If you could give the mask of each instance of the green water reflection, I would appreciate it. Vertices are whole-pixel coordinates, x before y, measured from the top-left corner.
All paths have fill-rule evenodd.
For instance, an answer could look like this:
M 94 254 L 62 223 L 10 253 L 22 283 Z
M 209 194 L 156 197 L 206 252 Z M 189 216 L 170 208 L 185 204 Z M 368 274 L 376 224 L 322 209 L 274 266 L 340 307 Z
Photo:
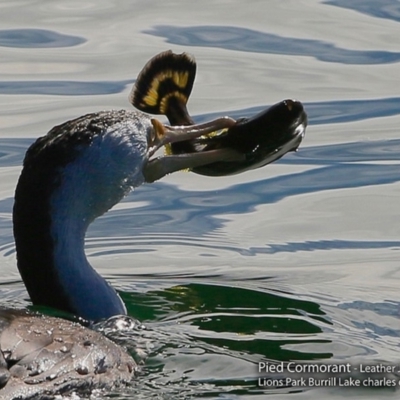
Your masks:
M 286 349 L 285 345 L 308 343 L 330 343 L 330 341 L 318 338 L 318 334 L 322 333 L 322 327 L 331 325 L 318 303 L 293 298 L 282 294 L 233 286 L 225 286 L 210 284 L 191 283 L 160 290 L 151 291 L 146 293 L 122 293 L 130 315 L 144 322 L 175 321 L 190 327 L 191 340 L 207 343 L 225 351 L 260 355 L 269 359 L 282 361 L 295 360 L 311 360 L 331 357 L 332 353 L 307 353 Z

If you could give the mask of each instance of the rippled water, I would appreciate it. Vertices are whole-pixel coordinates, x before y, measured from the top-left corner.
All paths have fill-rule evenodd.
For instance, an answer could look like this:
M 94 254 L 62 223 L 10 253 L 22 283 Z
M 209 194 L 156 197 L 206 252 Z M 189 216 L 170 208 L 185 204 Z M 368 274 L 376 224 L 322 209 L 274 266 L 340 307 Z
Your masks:
M 248 116 L 284 98 L 296 98 L 304 102 L 310 123 L 300 151 L 262 169 L 233 177 L 208 178 L 186 173 L 174 174 L 161 181 L 138 189 L 90 227 L 86 249 L 92 264 L 120 290 L 131 315 L 143 321 L 148 328 L 141 339 L 150 355 L 140 375 L 131 387 L 109 396 L 120 399 L 153 398 L 171 399 L 204 398 L 238 399 L 289 398 L 396 398 L 392 390 L 347 390 L 336 387 L 321 389 L 270 389 L 257 386 L 257 365 L 258 361 L 319 360 L 331 361 L 378 360 L 399 363 L 400 309 L 399 280 L 400 133 L 399 63 L 400 59 L 400 4 L 397 0 L 373 1 L 238 1 L 204 2 L 32 1 L 13 0 L 0 3 L 0 252 L 0 291 L 3 305 L 25 307 L 31 305 L 17 271 L 11 224 L 13 193 L 25 151 L 33 140 L 64 120 L 102 109 L 129 108 L 127 97 L 134 78 L 148 59 L 162 50 L 187 51 L 197 56 L 198 74 L 189 107 L 197 122 L 219 115 Z

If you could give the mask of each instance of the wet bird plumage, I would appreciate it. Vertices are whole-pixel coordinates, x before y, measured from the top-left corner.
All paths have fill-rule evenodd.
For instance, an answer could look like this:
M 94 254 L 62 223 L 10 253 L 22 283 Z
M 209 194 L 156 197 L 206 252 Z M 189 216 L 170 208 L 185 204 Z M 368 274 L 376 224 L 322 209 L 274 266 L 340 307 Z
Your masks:
M 89 395 L 93 389 L 109 389 L 127 383 L 132 379 L 136 366 L 131 356 L 122 348 L 101 334 L 86 328 L 79 324 L 57 318 L 35 315 L 22 311 L 0 309 L 0 341 L 1 345 L 0 360 L 0 399 L 53 399 L 55 394 L 68 394 L 75 392 L 81 395 Z

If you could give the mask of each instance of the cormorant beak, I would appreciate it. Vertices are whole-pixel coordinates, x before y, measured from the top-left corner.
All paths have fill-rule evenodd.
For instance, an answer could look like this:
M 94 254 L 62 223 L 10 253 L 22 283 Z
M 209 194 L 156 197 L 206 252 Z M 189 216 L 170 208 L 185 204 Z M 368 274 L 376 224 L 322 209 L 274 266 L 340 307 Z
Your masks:
M 143 170 L 145 181 L 151 183 L 161 178 L 170 173 L 185 169 L 189 169 L 220 161 L 234 161 L 243 159 L 243 155 L 236 151 L 231 149 L 220 149 L 197 153 L 191 153 L 175 155 L 167 155 L 150 160 L 150 158 L 158 149 L 167 144 L 177 142 L 191 140 L 220 130 L 229 128 L 235 125 L 236 121 L 229 117 L 222 117 L 203 124 L 183 126 L 170 126 L 164 125 L 156 119 L 152 119 L 153 130 L 149 139 L 149 148 L 148 155 L 149 159 Z

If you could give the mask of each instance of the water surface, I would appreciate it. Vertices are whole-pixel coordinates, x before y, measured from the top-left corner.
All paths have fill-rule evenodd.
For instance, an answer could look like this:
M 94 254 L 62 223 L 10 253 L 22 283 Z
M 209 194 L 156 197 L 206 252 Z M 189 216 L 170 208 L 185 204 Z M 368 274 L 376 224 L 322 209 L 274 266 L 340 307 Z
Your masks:
M 211 398 L 232 399 L 310 399 L 351 397 L 360 399 L 395 398 L 393 390 L 326 388 L 267 388 L 258 386 L 257 362 L 264 361 L 374 362 L 378 360 L 398 363 L 400 327 L 399 209 L 400 199 L 399 138 L 400 106 L 398 69 L 400 59 L 398 1 L 373 2 L 357 1 L 261 2 L 156 2 L 89 1 L 85 2 L 45 1 L 28 3 L 18 0 L 1 4 L 0 62 L 0 289 L 3 305 L 27 307 L 31 304 L 17 271 L 11 220 L 13 193 L 26 149 L 33 140 L 65 120 L 94 111 L 130 107 L 127 98 L 131 85 L 144 63 L 155 54 L 170 48 L 195 54 L 198 64 L 198 75 L 189 105 L 196 122 L 220 115 L 249 116 L 287 97 L 303 101 L 311 122 L 300 150 L 265 168 L 233 177 L 209 178 L 186 173 L 175 174 L 159 182 L 139 188 L 89 228 L 87 248 L 90 261 L 121 293 L 130 313 L 148 326 L 139 341 L 149 356 L 139 377 L 128 389 L 102 396 L 120 399 L 156 398 L 167 399 Z

